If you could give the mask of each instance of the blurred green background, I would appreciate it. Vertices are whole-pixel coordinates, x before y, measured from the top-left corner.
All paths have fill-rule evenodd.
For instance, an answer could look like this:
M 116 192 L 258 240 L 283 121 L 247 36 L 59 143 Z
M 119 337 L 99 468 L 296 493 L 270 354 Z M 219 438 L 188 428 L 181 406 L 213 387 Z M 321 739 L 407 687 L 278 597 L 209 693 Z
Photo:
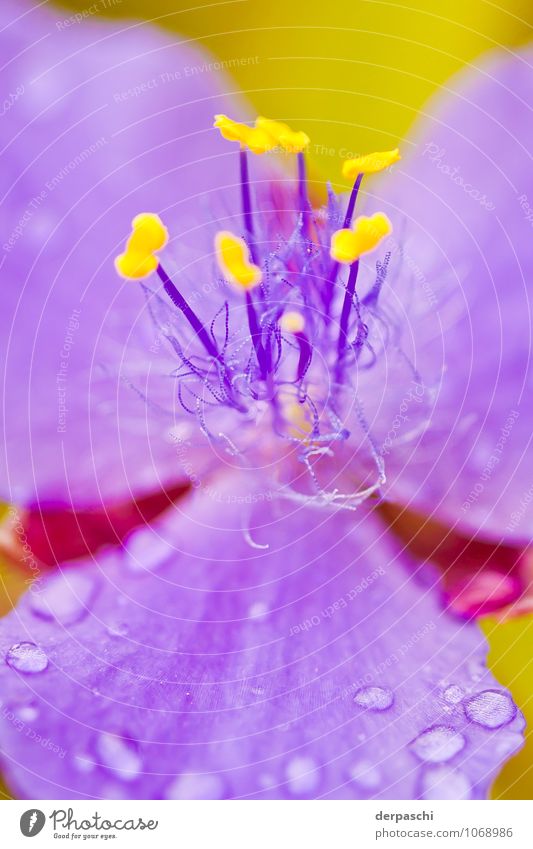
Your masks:
M 316 172 L 338 182 L 340 148 L 358 152 L 396 146 L 423 108 L 428 97 L 447 82 L 448 78 L 488 49 L 519 46 L 532 38 L 533 5 L 530 0 L 507 0 L 505 7 L 482 0 L 390 0 L 308 0 L 304 4 L 293 0 L 233 0 L 226 2 L 176 0 L 73 0 L 56 5 L 75 12 L 96 8 L 109 17 L 148 19 L 186 39 L 194 39 L 219 59 L 229 62 L 236 89 L 245 93 L 258 111 L 268 116 L 290 120 L 307 131 L 312 139 L 312 156 Z M 482 624 L 490 645 L 490 665 L 503 685 L 508 686 L 533 727 L 533 660 L 531 651 L 533 620 L 530 616 L 502 624 L 488 617 Z M 494 798 L 533 799 L 533 736 L 529 733 L 526 748 L 508 763 L 494 785 Z M 0 565 L 0 612 L 5 612 L 21 591 L 24 581 Z

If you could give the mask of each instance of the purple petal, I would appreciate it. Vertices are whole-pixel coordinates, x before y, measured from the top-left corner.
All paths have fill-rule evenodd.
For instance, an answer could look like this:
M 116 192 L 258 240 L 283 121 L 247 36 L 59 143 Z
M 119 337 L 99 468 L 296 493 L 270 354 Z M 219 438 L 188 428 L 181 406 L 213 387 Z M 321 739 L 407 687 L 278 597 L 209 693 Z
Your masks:
M 223 81 L 210 68 L 210 57 L 185 43 L 177 43 L 148 26 L 125 22 L 120 26 L 89 19 L 66 27 L 64 13 L 53 14 L 42 6 L 24 12 L 24 3 L 1 3 L 3 90 L 10 94 L 2 117 L 3 145 L 0 174 L 3 218 L 1 344 L 5 403 L 2 437 L 6 447 L 0 458 L 1 496 L 8 501 L 93 507 L 103 500 L 123 501 L 185 477 L 170 430 L 180 418 L 171 371 L 176 366 L 151 318 L 141 286 L 118 280 L 112 260 L 122 248 L 132 217 L 145 209 L 172 216 L 175 253 L 182 268 L 181 283 L 198 288 L 204 280 L 201 267 L 191 261 L 204 258 L 210 249 L 204 226 L 212 221 L 211 192 L 223 197 L 232 209 L 239 210 L 233 175 L 226 165 L 231 149 L 220 144 L 217 132 L 211 129 L 213 112 L 234 110 L 231 98 L 223 96 Z M 165 373 L 165 379 L 152 381 L 151 372 Z M 150 414 L 143 396 L 150 394 Z
M 382 293 L 381 308 L 402 327 L 398 342 L 419 374 L 421 398 L 412 398 L 416 379 L 392 347 L 380 373 L 368 374 L 373 383 L 363 391 L 386 448 L 390 496 L 461 529 L 497 539 L 503 536 L 529 542 L 533 531 L 531 463 L 531 318 L 530 283 L 533 273 L 533 173 L 530 142 L 533 131 L 530 97 L 533 84 L 532 50 L 520 54 L 492 53 L 480 67 L 460 75 L 445 94 L 431 104 L 405 162 L 385 181 L 371 203 L 387 210 L 395 222 L 395 231 L 387 246 L 392 250 L 391 275 Z M 398 219 L 398 209 L 407 216 L 403 226 Z M 379 393 L 389 397 L 385 405 Z
M 0 736 L 4 767 L 12 787 L 20 796 L 35 798 L 286 798 L 303 797 L 352 798 L 486 798 L 491 780 L 507 757 L 520 745 L 523 722 L 510 697 L 485 668 L 486 644 L 478 628 L 443 611 L 434 573 L 412 563 L 371 513 L 321 512 L 275 500 L 258 478 L 247 490 L 234 478 L 226 476 L 173 508 L 153 529 L 135 533 L 123 554 L 102 554 L 97 561 L 66 567 L 49 585 L 36 585 L 2 624 L 0 633 L 2 706 Z

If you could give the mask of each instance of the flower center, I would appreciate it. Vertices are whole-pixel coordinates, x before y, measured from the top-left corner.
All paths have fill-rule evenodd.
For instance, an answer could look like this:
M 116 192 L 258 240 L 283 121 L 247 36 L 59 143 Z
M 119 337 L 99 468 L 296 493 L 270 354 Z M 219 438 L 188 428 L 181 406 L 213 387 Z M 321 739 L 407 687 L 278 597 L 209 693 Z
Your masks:
M 253 128 L 218 114 L 214 122 L 224 138 L 239 145 L 238 155 L 242 210 L 242 233 L 219 231 L 215 237 L 215 252 L 224 296 L 209 324 L 199 317 L 176 282 L 166 272 L 156 254 L 164 248 L 169 236 L 157 214 L 144 213 L 135 217 L 125 251 L 115 260 L 118 273 L 129 279 L 142 279 L 156 271 L 168 296 L 190 330 L 177 337 L 166 328 L 164 332 L 180 362 L 179 398 L 184 409 L 198 417 L 202 430 L 209 435 L 208 411 L 221 407 L 254 421 L 265 402 L 270 406 L 272 426 L 277 435 L 310 451 L 327 451 L 334 443 L 348 439 L 349 433 L 342 423 L 347 389 L 353 388 L 351 374 L 365 350 L 368 333 L 356 288 L 360 257 L 374 250 L 391 231 L 391 223 L 383 213 L 354 218 L 357 199 L 364 175 L 382 170 L 400 158 L 398 151 L 373 154 L 344 162 L 343 174 L 354 182 L 344 214 L 341 203 L 330 190 L 328 207 L 314 211 L 309 200 L 305 152 L 310 139 L 280 122 L 258 117 Z M 276 231 L 255 210 L 249 163 L 250 152 L 259 155 L 275 150 L 295 155 L 297 176 L 293 220 L 288 232 Z M 385 276 L 389 257 L 376 266 L 376 277 L 366 299 L 376 300 Z M 343 221 L 342 229 L 335 229 L 335 223 Z

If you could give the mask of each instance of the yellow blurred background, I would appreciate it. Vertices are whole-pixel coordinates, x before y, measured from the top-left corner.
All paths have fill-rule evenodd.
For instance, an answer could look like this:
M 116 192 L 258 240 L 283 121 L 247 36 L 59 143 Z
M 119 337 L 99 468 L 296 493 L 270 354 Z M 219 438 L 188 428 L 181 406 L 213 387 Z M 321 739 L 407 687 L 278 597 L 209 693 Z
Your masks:
M 484 51 L 503 45 L 517 45 L 532 38 L 533 5 L 530 0 L 508 0 L 504 5 L 482 0 L 337 0 L 206 0 L 98 0 L 108 16 L 150 18 L 160 26 L 194 40 L 231 66 L 229 71 L 239 89 L 245 93 L 259 111 L 269 117 L 285 118 L 305 128 L 312 140 L 311 151 L 317 169 L 334 181 L 338 178 L 339 167 L 338 150 L 344 148 L 356 152 L 394 147 L 406 132 L 429 96 L 458 70 Z M 64 4 L 77 11 L 88 8 L 88 0 L 64 0 Z

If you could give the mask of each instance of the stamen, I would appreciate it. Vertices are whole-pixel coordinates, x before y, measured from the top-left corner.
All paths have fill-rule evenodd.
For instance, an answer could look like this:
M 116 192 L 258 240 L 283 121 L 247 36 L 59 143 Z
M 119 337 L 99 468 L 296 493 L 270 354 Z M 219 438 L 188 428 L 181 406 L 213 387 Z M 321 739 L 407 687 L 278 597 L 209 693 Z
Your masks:
M 389 219 L 384 213 L 378 212 L 371 216 L 359 216 L 354 223 L 353 229 L 343 228 L 333 233 L 331 240 L 331 257 L 339 263 L 350 264 L 358 260 L 360 256 L 375 249 L 385 236 L 392 232 L 392 226 Z
M 310 206 L 308 196 L 305 158 L 303 152 L 299 152 L 297 156 L 298 164 L 298 178 L 299 200 L 299 204 L 302 217 L 302 230 L 305 238 L 309 238 L 309 216 Z
M 241 193 L 243 216 L 245 229 L 249 237 L 250 251 L 253 262 L 257 265 L 257 258 L 256 249 L 254 241 L 254 229 L 251 196 L 249 178 L 247 153 L 245 149 L 241 149 L 239 156 L 240 161 Z
M 215 359 L 219 359 L 219 353 L 208 332 L 197 315 L 179 291 L 159 262 L 157 272 L 163 284 L 165 291 L 173 303 L 183 314 L 191 326 L 209 354 Z
M 342 308 L 337 350 L 340 363 L 348 343 L 348 335 L 349 319 L 354 297 L 359 265 L 360 256 L 373 250 L 392 230 L 392 226 L 388 218 L 384 213 L 378 212 L 371 216 L 359 216 L 356 220 L 353 229 L 343 229 L 335 232 L 332 237 L 331 246 L 331 255 L 337 262 L 351 265 L 349 276 Z
M 243 147 L 247 148 L 256 154 L 263 154 L 275 148 L 277 143 L 273 137 L 262 129 L 257 127 L 252 128 L 245 124 L 234 121 L 225 115 L 221 114 L 215 115 L 214 127 L 219 130 L 223 138 L 230 141 L 239 143 Z
M 239 288 L 247 290 L 255 287 L 260 284 L 262 277 L 261 269 L 249 260 L 249 248 L 245 241 L 228 231 L 219 231 L 215 238 L 215 247 L 218 264 L 226 280 Z
M 303 315 L 301 313 L 294 311 L 287 311 L 280 317 L 280 326 L 283 331 L 292 333 L 293 334 L 301 333 L 304 329 L 305 323 Z
M 354 180 L 354 182 L 345 215 L 343 229 L 350 228 L 359 191 L 364 175 L 376 173 L 392 165 L 401 158 L 398 148 L 390 151 L 376 152 L 347 160 L 343 164 L 342 173 L 345 178 Z M 333 288 L 338 272 L 339 264 L 337 260 L 332 266 L 327 282 L 329 289 Z M 327 298 L 331 299 L 332 293 L 328 292 Z
M 303 379 L 311 363 L 313 351 L 312 347 L 307 337 L 303 331 L 305 326 L 304 317 L 299 313 L 295 311 L 288 311 L 282 315 L 280 322 L 280 326 L 283 331 L 292 333 L 295 337 L 298 343 L 300 351 L 300 355 L 297 370 L 297 380 L 299 381 Z
M 261 329 L 250 292 L 254 287 L 258 286 L 262 279 L 261 269 L 256 265 L 250 262 L 248 257 L 249 251 L 246 242 L 228 231 L 220 231 L 215 238 L 215 247 L 218 263 L 224 277 L 232 284 L 246 291 L 246 303 L 250 334 L 263 380 L 269 372 L 270 357 L 263 347 Z
M 268 119 L 259 115 L 255 123 L 256 128 L 268 134 L 274 142 L 274 145 L 282 148 L 285 152 L 301 154 L 311 142 L 309 138 L 303 131 L 294 131 L 285 123 Z
M 115 267 L 119 275 L 126 279 L 142 279 L 148 276 L 157 269 L 159 261 L 155 253 L 163 248 L 168 241 L 168 232 L 159 217 L 153 213 L 141 213 L 132 220 L 132 232 L 127 242 L 124 253 L 115 258 Z
M 378 173 L 401 159 L 401 156 L 398 148 L 388 151 L 371 153 L 355 158 L 347 160 L 343 163 L 342 173 L 345 178 L 355 180 L 359 174 L 369 174 Z
M 163 248 L 168 241 L 168 231 L 157 214 L 151 213 L 141 213 L 132 220 L 132 232 L 126 244 L 125 252 L 115 259 L 115 268 L 119 274 L 127 279 L 143 279 L 156 270 L 163 283 L 165 291 L 175 305 L 185 316 L 211 357 L 219 358 L 218 350 L 198 317 L 178 290 L 164 269 L 155 253 Z
M 345 229 L 350 227 L 359 191 L 364 175 L 364 173 L 359 173 L 356 178 L 351 192 L 344 220 L 343 227 Z

